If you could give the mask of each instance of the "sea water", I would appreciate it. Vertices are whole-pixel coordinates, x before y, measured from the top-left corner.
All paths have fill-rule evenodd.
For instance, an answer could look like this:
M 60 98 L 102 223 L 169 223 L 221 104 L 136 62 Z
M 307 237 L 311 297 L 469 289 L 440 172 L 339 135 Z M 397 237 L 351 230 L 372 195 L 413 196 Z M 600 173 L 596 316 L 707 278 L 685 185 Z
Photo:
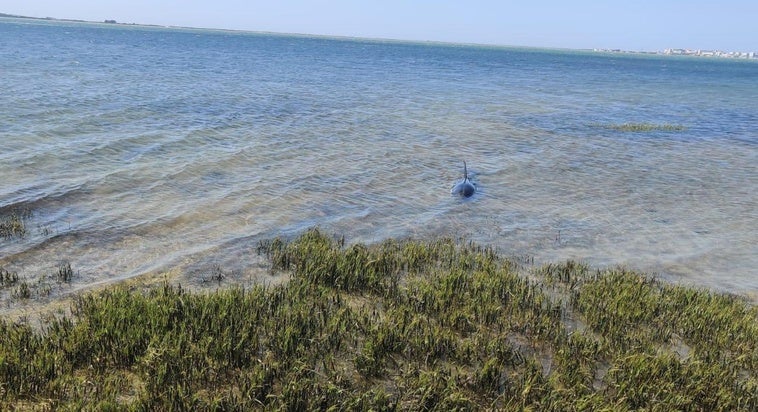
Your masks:
M 531 256 L 537 264 L 574 258 L 597 267 L 620 265 L 667 279 L 753 297 L 758 294 L 758 61 L 749 61 L 315 37 L 206 30 L 0 18 L 0 214 L 28 211 L 26 236 L 0 239 L 0 266 L 31 282 L 44 282 L 65 261 L 76 272 L 70 284 L 45 289 L 53 294 L 172 269 L 186 282 L 205 278 L 215 270 L 249 279 L 262 266 L 254 250 L 259 241 L 279 236 L 290 238 L 314 226 L 352 242 L 375 243 L 391 237 L 433 238 L 445 235 L 493 246 L 505 256 Z M 479 192 L 466 201 L 450 195 L 450 188 L 462 177 L 464 159 Z

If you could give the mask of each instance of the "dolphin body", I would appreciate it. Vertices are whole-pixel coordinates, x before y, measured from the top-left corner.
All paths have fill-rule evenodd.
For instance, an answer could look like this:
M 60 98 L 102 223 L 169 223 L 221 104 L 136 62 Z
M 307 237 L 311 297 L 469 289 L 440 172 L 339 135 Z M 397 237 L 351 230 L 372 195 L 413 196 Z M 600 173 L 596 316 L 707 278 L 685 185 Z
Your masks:
M 451 190 L 451 195 L 458 195 L 464 198 L 470 197 L 476 192 L 476 188 L 472 182 L 468 179 L 466 163 L 464 160 L 464 176 L 463 180 L 456 184 Z

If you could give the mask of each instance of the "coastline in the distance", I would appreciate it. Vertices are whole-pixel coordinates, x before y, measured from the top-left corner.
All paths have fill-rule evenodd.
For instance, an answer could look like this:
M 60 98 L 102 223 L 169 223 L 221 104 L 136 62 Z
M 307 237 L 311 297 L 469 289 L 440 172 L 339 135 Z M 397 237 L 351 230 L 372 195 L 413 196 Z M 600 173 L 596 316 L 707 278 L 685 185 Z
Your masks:
M 743 59 L 758 59 L 758 52 L 732 51 L 730 51 L 694 49 L 672 48 L 668 48 L 661 51 L 633 51 L 618 49 L 596 49 L 598 48 L 592 50 L 596 52 L 611 53 L 640 54 L 644 54 L 668 56 L 686 56 L 701 57 L 720 58 Z
M 750 59 L 758 59 L 758 52 L 752 51 L 727 51 L 678 48 L 668 48 L 662 51 L 637 51 L 618 49 L 596 48 L 592 51 L 608 53 L 643 54 L 673 56 L 685 56 L 706 57 L 727 58 Z M 113 19 L 107 19 L 101 22 L 91 21 L 76 19 L 65 19 L 50 17 L 36 17 L 17 15 L 4 13 L 0 13 L 0 18 L 15 18 L 39 20 L 54 21 L 60 21 L 86 23 L 98 23 L 117 24 L 135 26 L 170 27 L 180 27 L 178 26 L 160 26 L 148 24 L 134 23 L 123 23 Z

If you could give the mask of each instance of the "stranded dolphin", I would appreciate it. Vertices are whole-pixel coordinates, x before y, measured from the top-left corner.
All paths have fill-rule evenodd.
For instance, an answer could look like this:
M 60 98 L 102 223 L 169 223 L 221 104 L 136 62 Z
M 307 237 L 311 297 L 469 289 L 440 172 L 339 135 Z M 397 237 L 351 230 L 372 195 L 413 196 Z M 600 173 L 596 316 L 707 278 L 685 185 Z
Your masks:
M 476 188 L 472 182 L 468 179 L 466 163 L 464 160 L 464 176 L 463 180 L 456 184 L 451 190 L 451 194 L 455 195 L 459 195 L 462 197 L 467 198 L 471 196 L 476 192 Z

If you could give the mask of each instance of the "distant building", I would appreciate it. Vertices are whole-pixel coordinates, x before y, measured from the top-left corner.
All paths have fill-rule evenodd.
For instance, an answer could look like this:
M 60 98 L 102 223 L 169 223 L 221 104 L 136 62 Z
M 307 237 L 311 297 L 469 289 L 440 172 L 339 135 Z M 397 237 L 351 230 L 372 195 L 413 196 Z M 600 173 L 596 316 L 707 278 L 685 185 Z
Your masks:
M 727 52 L 719 50 L 704 50 L 700 49 L 696 50 L 686 49 L 680 49 L 668 48 L 658 54 L 669 55 L 683 55 L 688 56 L 711 57 L 730 58 L 753 59 L 758 59 L 758 52 L 739 52 L 733 51 Z

